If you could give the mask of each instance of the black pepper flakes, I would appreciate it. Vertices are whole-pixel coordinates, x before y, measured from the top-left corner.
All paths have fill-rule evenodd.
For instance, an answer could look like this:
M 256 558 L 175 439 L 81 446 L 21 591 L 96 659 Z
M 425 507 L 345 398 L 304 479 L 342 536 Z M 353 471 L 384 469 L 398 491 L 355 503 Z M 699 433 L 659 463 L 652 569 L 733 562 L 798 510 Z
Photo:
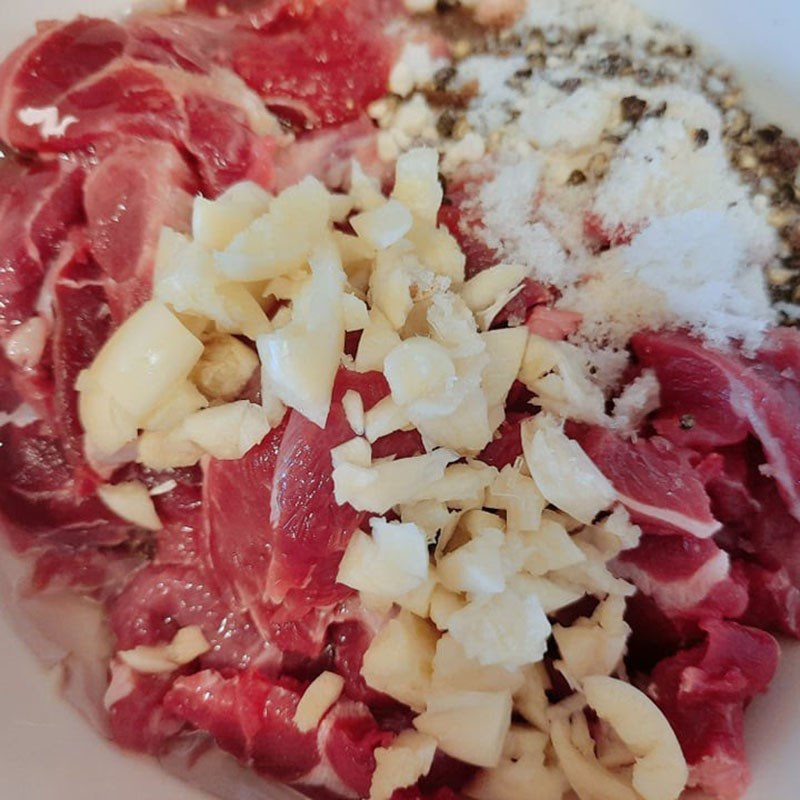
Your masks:
M 685 414 L 680 417 L 680 428 L 684 430 L 690 430 L 695 427 L 696 422 L 694 416 L 691 414 Z
M 434 88 L 440 91 L 445 90 L 447 86 L 453 79 L 456 76 L 457 72 L 455 68 L 451 66 L 446 66 L 439 69 L 434 73 L 432 81 Z
M 584 184 L 587 180 L 587 175 L 581 170 L 577 169 L 572 171 L 567 180 L 567 185 L 572 186 L 576 186 Z
M 623 120 L 636 124 L 643 116 L 647 108 L 647 101 L 641 98 L 631 95 L 623 98 L 620 102 L 620 108 Z
M 703 128 L 698 128 L 694 130 L 693 138 L 698 148 L 703 148 L 708 144 L 709 138 L 709 133 L 707 129 Z
M 457 116 L 450 110 L 445 110 L 439 116 L 436 127 L 439 134 L 442 138 L 448 139 L 452 137 L 453 131 L 457 122 Z
M 650 111 L 647 112 L 646 117 L 649 118 L 662 118 L 665 114 L 667 110 L 668 106 L 667 101 L 662 101 L 660 104 Z

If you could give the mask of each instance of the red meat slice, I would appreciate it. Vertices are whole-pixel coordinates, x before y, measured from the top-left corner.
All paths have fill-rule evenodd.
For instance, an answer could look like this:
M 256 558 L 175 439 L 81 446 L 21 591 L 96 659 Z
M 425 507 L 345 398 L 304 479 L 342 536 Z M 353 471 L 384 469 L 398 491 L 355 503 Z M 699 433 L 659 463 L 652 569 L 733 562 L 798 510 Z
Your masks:
M 258 33 L 236 37 L 234 44 L 232 67 L 265 101 L 269 108 L 294 124 L 300 130 L 341 124 L 359 116 L 371 102 L 385 94 L 389 73 L 395 59 L 397 43 L 383 32 L 392 14 L 388 3 L 359 0 L 345 0 L 335 3 L 298 2 L 284 3 Z
M 88 221 L 87 233 L 95 259 L 111 280 L 107 288 L 114 319 L 120 323 L 150 296 L 153 262 L 161 228 L 165 226 L 184 231 L 189 225 L 194 180 L 185 163 L 173 146 L 165 142 L 142 142 L 130 141 L 118 148 L 94 169 L 85 186 L 85 202 Z
M 211 670 L 176 680 L 164 703 L 167 710 L 195 727 L 210 733 L 220 747 L 267 776 L 310 789 L 323 783 L 334 795 L 354 792 L 366 797 L 374 764 L 373 749 L 391 741 L 391 736 L 381 732 L 364 706 L 342 700 L 327 713 L 318 729 L 302 734 L 294 724 L 293 717 L 302 694 L 302 687 L 286 680 L 276 683 L 255 672 L 241 672 L 228 679 Z
M 295 184 L 308 175 L 314 175 L 332 189 L 344 187 L 349 181 L 351 159 L 355 159 L 366 173 L 383 183 L 387 172 L 387 165 L 378 158 L 376 143 L 377 128 L 365 113 L 352 121 L 339 126 L 324 129 L 299 136 L 293 145 L 276 153 L 274 167 L 274 185 L 276 192 Z
M 646 525 L 653 532 L 660 530 L 685 532 L 704 539 L 711 536 L 722 526 L 711 514 L 710 500 L 700 477 L 689 461 L 689 456 L 662 438 L 627 440 L 602 427 L 571 426 L 570 431 L 593 461 L 611 482 L 620 500 L 629 510 L 634 520 Z
M 577 331 L 582 319 L 580 314 L 559 309 L 550 308 L 542 305 L 534 307 L 534 308 L 527 318 L 526 325 L 531 333 L 556 341 L 564 340 L 571 334 Z
M 740 561 L 735 564 L 736 569 L 746 582 L 748 597 L 748 605 L 741 617 L 742 622 L 759 628 L 800 638 L 800 590 L 785 568 L 781 567 L 770 569 L 745 561 Z
M 109 623 L 116 640 L 117 650 L 126 650 L 139 646 L 169 643 L 180 628 L 198 625 L 213 648 L 200 660 L 204 666 L 221 668 L 232 667 L 240 668 L 248 666 L 263 651 L 263 641 L 246 615 L 233 609 L 223 600 L 212 573 L 199 565 L 151 564 L 135 574 L 109 608 Z
M 8 424 L 0 428 L 0 506 L 8 534 L 15 547 L 20 550 L 54 544 L 70 547 L 118 545 L 127 538 L 131 527 L 117 518 L 93 495 L 85 496 L 81 494 L 65 455 L 62 442 L 47 429 L 41 421 L 22 427 Z
M 480 460 L 499 469 L 514 463 L 523 453 L 521 437 L 521 424 L 530 414 L 512 413 L 507 415 L 505 419 L 496 432 L 493 439 L 479 455 Z
M 112 331 L 112 322 L 101 273 L 87 253 L 70 262 L 60 273 L 53 290 L 54 330 L 52 340 L 52 368 L 54 387 L 52 419 L 61 436 L 62 445 L 69 463 L 76 469 L 87 470 L 83 450 L 83 431 L 78 418 L 78 399 L 75 383 L 80 372 L 89 367 Z
M 0 167 L 0 302 L 0 336 L 5 336 L 17 325 L 27 320 L 34 314 L 48 264 L 58 251 L 69 228 L 82 220 L 81 188 L 84 172 L 74 163 L 62 160 L 42 165 L 24 166 L 10 158 L 3 158 Z
M 777 642 L 768 634 L 730 622 L 710 621 L 700 625 L 707 633 L 707 639 L 695 647 L 680 652 L 657 665 L 647 685 L 647 691 L 663 711 L 677 735 L 690 768 L 690 785 L 696 786 L 721 800 L 735 800 L 742 795 L 749 781 L 743 738 L 743 713 L 745 705 L 758 693 L 765 691 L 775 672 L 779 654 Z
M 629 579 L 643 592 L 654 599 L 659 608 L 670 618 L 700 620 L 715 617 L 740 617 L 747 605 L 747 593 L 741 581 L 731 576 L 729 556 L 711 540 L 684 535 L 644 535 L 636 549 L 623 552 L 614 563 L 614 574 Z
M 771 472 L 792 515 L 800 520 L 800 383 L 792 370 L 779 370 L 770 363 L 751 361 L 732 351 L 725 352 L 705 346 L 692 337 L 678 333 L 641 333 L 632 338 L 634 350 L 642 363 L 654 369 L 662 389 L 662 411 L 654 422 L 661 433 L 676 442 L 710 448 L 742 441 L 748 431 L 757 437 L 765 453 Z M 789 353 L 789 342 L 800 336 L 797 331 L 780 334 L 780 347 L 773 346 L 771 336 L 764 349 L 766 360 L 783 358 L 777 353 Z M 681 429 L 681 419 L 691 422 L 690 430 Z
M 184 723 L 164 708 L 163 701 L 173 682 L 174 675 L 151 675 L 139 674 L 120 662 L 114 661 L 111 665 L 111 682 L 106 698 L 111 736 L 116 743 L 126 749 L 158 755 L 163 752 L 168 741 L 184 727 Z
M 267 183 L 271 177 L 271 142 L 263 136 L 263 124 L 250 121 L 245 105 L 254 103 L 244 88 L 232 87 L 231 75 L 221 78 L 217 61 L 230 47 L 226 40 L 232 34 L 233 23 L 188 17 L 155 18 L 143 16 L 122 25 L 106 20 L 82 17 L 70 23 L 50 25 L 11 56 L 0 71 L 0 84 L 5 100 L 0 110 L 0 136 L 18 149 L 52 153 L 91 149 L 106 153 L 127 138 L 164 140 L 187 150 L 197 157 L 206 192 L 216 195 L 233 182 L 249 177 Z
M 288 614 L 293 606 L 300 611 L 337 602 L 351 592 L 335 582 L 338 565 L 351 535 L 366 516 L 347 505 L 338 507 L 334 498 L 330 450 L 354 436 L 340 401 L 345 392 L 352 389 L 360 394 L 366 411 L 388 394 L 388 386 L 380 373 L 357 373 L 341 369 L 335 385 L 332 406 L 323 431 L 297 412 L 291 412 L 276 460 L 270 517 L 275 544 L 270 565 L 267 589 L 271 602 L 284 604 L 281 609 Z
M 109 549 L 52 547 L 37 558 L 29 583 L 31 591 L 35 593 L 46 592 L 58 593 L 66 589 L 74 590 L 101 600 L 117 592 L 130 572 L 142 564 L 144 557 L 128 552 L 125 548 Z
M 270 500 L 276 460 L 286 426 L 286 420 L 237 461 L 210 461 L 205 471 L 203 492 L 206 523 L 206 540 L 211 564 L 224 588 L 241 607 L 248 609 L 261 629 L 265 630 L 271 617 L 272 608 L 265 598 L 270 563 L 274 546 L 274 533 L 270 523 Z M 236 497 L 238 502 L 231 502 L 231 497 Z

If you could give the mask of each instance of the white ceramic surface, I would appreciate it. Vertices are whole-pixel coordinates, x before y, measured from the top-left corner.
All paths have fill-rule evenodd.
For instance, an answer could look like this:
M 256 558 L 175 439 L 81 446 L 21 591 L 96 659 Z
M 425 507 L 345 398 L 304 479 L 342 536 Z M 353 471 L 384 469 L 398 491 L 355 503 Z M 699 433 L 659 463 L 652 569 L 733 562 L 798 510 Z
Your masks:
M 56 698 L 53 676 L 47 674 L 4 619 L 0 623 L 0 799 L 7 800 L 186 800 L 204 797 L 160 771 L 158 767 L 147 759 L 124 755 L 101 740 L 77 713 Z M 800 133 L 800 1 L 791 0 L 639 0 L 643 6 L 690 29 L 703 42 L 739 69 L 752 103 L 772 120 Z M 791 800 L 800 795 L 800 691 L 800 648 L 791 645 L 786 651 L 779 675 L 768 696 L 757 699 L 748 717 L 747 738 L 755 778 L 747 800 Z M 95 15 L 110 14 L 125 6 L 122 0 L 0 0 L 0 51 L 5 52 L 31 32 L 33 20 L 69 16 L 81 10 Z

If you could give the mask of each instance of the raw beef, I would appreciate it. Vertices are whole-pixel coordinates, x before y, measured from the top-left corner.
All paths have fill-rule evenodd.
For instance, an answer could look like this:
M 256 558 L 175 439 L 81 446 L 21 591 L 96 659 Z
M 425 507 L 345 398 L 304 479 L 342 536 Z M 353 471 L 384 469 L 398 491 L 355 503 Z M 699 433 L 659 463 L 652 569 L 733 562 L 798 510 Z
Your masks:
M 743 714 L 746 704 L 757 694 L 765 691 L 775 672 L 779 654 L 777 642 L 768 634 L 729 622 L 709 621 L 701 624 L 707 635 L 704 641 L 696 646 L 682 651 L 658 664 L 646 685 L 648 693 L 661 708 L 676 732 L 690 768 L 690 783 L 723 800 L 738 798 L 749 779 L 744 750 Z
M 711 540 L 698 538 L 690 535 L 662 535 L 645 535 L 636 549 L 623 552 L 614 564 L 614 571 L 618 576 L 630 579 L 643 592 L 653 598 L 659 607 L 668 617 L 681 619 L 738 618 L 745 610 L 748 600 L 744 585 L 731 576 L 730 557 Z
M 373 749 L 390 742 L 393 735 L 381 732 L 364 705 L 341 700 L 326 715 L 318 728 L 302 734 L 294 724 L 293 717 L 304 687 L 288 680 L 274 682 L 253 671 L 243 671 L 230 679 L 216 672 L 208 671 L 177 680 L 165 699 L 165 708 L 174 715 L 211 734 L 219 746 L 265 775 L 309 789 L 323 786 L 335 795 L 347 796 L 355 792 L 362 797 L 368 795 L 370 778 L 374 766 Z
M 661 437 L 640 438 L 632 442 L 605 428 L 572 425 L 569 431 L 613 485 L 621 502 L 626 505 L 635 521 L 644 524 L 653 532 L 660 530 L 683 532 L 702 538 L 711 537 L 721 526 L 711 513 L 710 501 L 700 477 L 690 462 L 690 454 L 677 448 Z
M 167 142 L 150 142 L 130 141 L 119 146 L 94 169 L 85 184 L 84 195 L 88 225 L 87 234 L 95 261 L 110 279 L 107 290 L 113 316 L 117 324 L 127 318 L 151 293 L 152 270 L 156 248 L 162 227 L 167 226 L 180 231 L 187 231 L 191 213 L 192 195 L 196 189 L 196 181 L 178 151 Z
M 724 352 L 704 345 L 696 339 L 681 333 L 641 333 L 633 337 L 634 350 L 643 365 L 654 368 L 662 389 L 662 409 L 654 423 L 659 432 L 676 443 L 708 449 L 743 441 L 748 432 L 760 441 L 772 474 L 792 515 L 800 520 L 800 382 L 794 370 L 778 369 L 767 360 L 755 362 L 732 350 Z M 780 349 L 771 337 L 764 349 L 767 359 L 781 359 L 780 353 L 789 352 L 787 342 L 800 334 L 780 334 Z
M 0 428 L 0 504 L 4 525 L 17 549 L 24 550 L 51 544 L 72 547 L 111 546 L 124 542 L 130 531 L 130 526 L 115 517 L 94 494 L 84 494 L 67 460 L 62 441 L 40 422 L 34 422 L 22 428 L 10 423 Z
M 81 192 L 84 170 L 75 162 L 63 160 L 41 164 L 24 164 L 11 158 L 4 158 L 0 164 L 0 297 L 0 337 L 5 337 L 16 327 L 34 315 L 49 263 L 59 251 L 68 230 L 83 219 Z
M 277 457 L 274 484 L 271 500 L 270 523 L 274 532 L 275 542 L 265 591 L 272 602 L 282 604 L 281 611 L 289 618 L 319 605 L 330 605 L 351 593 L 335 580 L 339 562 L 352 533 L 366 517 L 348 505 L 338 506 L 334 499 L 330 449 L 353 437 L 354 433 L 346 419 L 340 400 L 346 391 L 353 390 L 361 395 L 365 411 L 388 394 L 388 385 L 380 373 L 356 373 L 341 369 L 336 382 L 331 409 L 323 431 L 295 411 L 291 412 Z

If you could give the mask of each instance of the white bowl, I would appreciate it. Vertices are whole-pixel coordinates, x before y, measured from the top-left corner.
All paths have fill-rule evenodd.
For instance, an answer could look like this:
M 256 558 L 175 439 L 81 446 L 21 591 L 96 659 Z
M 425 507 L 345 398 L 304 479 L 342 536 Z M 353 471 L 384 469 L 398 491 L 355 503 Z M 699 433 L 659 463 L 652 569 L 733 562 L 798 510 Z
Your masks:
M 104 742 L 78 714 L 56 696 L 55 676 L 46 672 L 5 618 L 0 620 L 0 798 L 13 800 L 92 800 L 103 797 L 118 800 L 192 800 L 206 797 L 166 774 L 150 759 L 127 755 Z M 699 40 L 735 66 L 746 86 L 750 103 L 770 120 L 800 134 L 800 3 L 794 0 L 639 0 L 640 4 L 657 15 L 675 21 L 695 33 Z M 800 707 L 800 647 L 787 644 L 779 673 L 768 695 L 755 701 L 747 719 L 747 740 L 754 778 L 747 800 L 788 800 L 799 795 Z M 0 32 L 0 52 L 5 52 L 31 33 L 34 20 L 67 17 L 81 11 L 95 15 L 110 15 L 125 7 L 125 0 L 27 0 L 0 0 L 4 20 Z

